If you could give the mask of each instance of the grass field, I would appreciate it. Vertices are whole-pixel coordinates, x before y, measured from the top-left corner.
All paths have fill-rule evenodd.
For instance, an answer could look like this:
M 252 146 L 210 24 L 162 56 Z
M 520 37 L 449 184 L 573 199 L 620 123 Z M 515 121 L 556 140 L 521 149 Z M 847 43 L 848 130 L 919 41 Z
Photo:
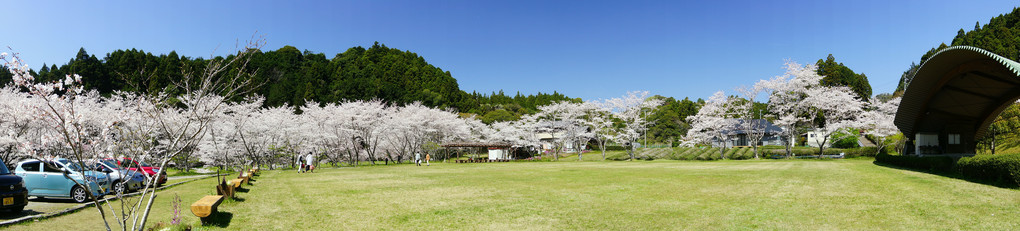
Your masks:
M 433 163 L 432 167 L 416 167 L 412 165 L 322 169 L 312 174 L 298 174 L 292 171 L 265 171 L 246 192 L 239 193 L 240 200 L 223 202 L 216 225 L 195 228 L 242 230 L 458 229 L 467 230 L 513 230 L 608 229 L 614 230 L 679 229 L 780 229 L 923 230 L 940 229 L 1017 230 L 1020 226 L 1020 191 L 996 187 L 935 175 L 874 165 L 867 159 L 842 160 L 757 160 L 700 162 L 688 161 L 580 162 L 573 161 L 516 163 L 453 164 Z M 170 199 L 175 192 L 182 196 L 185 206 L 213 192 L 213 180 L 200 180 L 161 192 L 150 222 L 169 222 L 171 215 Z M 17 230 L 70 230 L 83 227 L 88 230 L 102 229 L 95 208 L 68 215 L 10 227 Z M 185 210 L 183 223 L 197 225 L 199 220 Z

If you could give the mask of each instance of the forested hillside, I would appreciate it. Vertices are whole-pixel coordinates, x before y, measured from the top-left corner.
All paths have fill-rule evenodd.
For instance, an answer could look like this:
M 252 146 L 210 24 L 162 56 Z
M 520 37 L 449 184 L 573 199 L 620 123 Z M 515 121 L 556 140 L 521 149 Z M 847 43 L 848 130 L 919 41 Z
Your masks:
M 253 78 L 258 87 L 250 91 L 266 98 L 264 106 L 278 106 L 282 105 L 299 106 L 311 102 L 337 102 L 378 98 L 396 106 L 418 101 L 429 107 L 450 108 L 487 117 L 486 122 L 515 119 L 523 114 L 535 112 L 538 106 L 562 100 L 577 100 L 558 93 L 526 95 L 505 96 L 503 92 L 487 94 L 466 92 L 460 89 L 456 80 L 451 73 L 426 62 L 425 58 L 409 51 L 402 51 L 377 43 L 368 48 L 354 47 L 328 58 L 326 54 L 300 50 L 292 46 L 285 46 L 277 50 L 257 52 L 249 64 L 249 69 L 259 70 Z M 69 73 L 76 73 L 85 77 L 85 87 L 106 94 L 116 90 L 132 92 L 157 92 L 166 89 L 174 79 L 180 79 L 183 74 L 202 69 L 208 63 L 206 59 L 180 56 L 175 52 L 157 55 L 136 49 L 114 51 L 101 58 L 87 52 L 83 47 L 68 63 L 61 65 L 49 64 L 33 70 L 38 79 L 45 81 L 56 80 Z M 0 84 L 10 83 L 10 73 L 4 70 L 0 74 Z
M 821 84 L 824 86 L 847 86 L 857 94 L 860 99 L 867 101 L 872 97 L 872 89 L 866 75 L 862 73 L 856 73 L 851 69 L 841 63 L 837 62 L 832 54 L 829 54 L 825 60 L 819 59 L 816 63 L 817 68 L 817 73 L 822 76 Z

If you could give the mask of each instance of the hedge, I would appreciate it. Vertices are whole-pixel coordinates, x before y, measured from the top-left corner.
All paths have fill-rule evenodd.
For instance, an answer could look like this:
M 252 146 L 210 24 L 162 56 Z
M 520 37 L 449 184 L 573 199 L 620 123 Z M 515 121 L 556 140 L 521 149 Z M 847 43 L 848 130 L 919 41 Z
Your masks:
M 964 177 L 989 181 L 999 184 L 1020 185 L 1020 154 L 1001 154 L 997 155 L 981 155 L 961 158 L 956 164 L 956 170 Z
M 955 162 L 956 162 L 954 158 L 945 156 L 931 157 L 905 156 L 899 155 L 878 154 L 876 158 L 875 162 L 880 163 L 884 163 L 904 167 L 925 170 L 936 172 L 948 172 L 952 170 Z
M 606 145 L 606 151 L 624 151 L 628 150 L 628 147 L 613 145 Z M 591 146 L 592 150 L 602 150 L 597 146 Z

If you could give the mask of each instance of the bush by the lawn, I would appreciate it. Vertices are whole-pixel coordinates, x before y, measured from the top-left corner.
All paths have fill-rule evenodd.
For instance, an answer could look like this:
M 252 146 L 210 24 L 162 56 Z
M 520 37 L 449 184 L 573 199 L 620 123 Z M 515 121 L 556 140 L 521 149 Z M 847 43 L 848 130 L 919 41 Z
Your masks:
M 956 168 L 964 177 L 990 181 L 1001 184 L 1020 185 L 1020 154 L 1001 154 L 997 155 L 981 155 L 961 158 L 956 164 Z
M 947 172 L 952 170 L 954 165 L 955 161 L 952 157 L 938 156 L 940 157 L 926 157 L 880 154 L 876 156 L 875 162 L 889 164 L 904 167 L 925 170 L 936 172 Z
M 620 146 L 614 145 L 607 145 L 606 147 L 606 151 L 624 151 L 628 150 L 629 147 Z M 595 146 L 591 146 L 592 150 L 600 150 L 599 147 Z

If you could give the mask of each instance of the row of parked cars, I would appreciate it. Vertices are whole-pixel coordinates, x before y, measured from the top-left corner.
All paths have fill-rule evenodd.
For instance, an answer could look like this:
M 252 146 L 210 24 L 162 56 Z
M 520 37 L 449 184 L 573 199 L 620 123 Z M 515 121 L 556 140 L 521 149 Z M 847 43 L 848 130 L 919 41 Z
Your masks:
M 46 160 L 29 159 L 17 163 L 12 173 L 4 163 L 0 162 L 0 197 L 2 201 L 0 209 L 7 209 L 14 212 L 20 212 L 28 203 L 28 196 L 34 196 L 40 198 L 68 198 L 79 203 L 84 202 L 93 197 L 100 198 L 107 194 L 124 193 L 142 188 L 147 177 L 154 177 L 160 170 L 144 162 L 127 158 L 92 160 L 83 166 L 63 158 Z M 157 178 L 157 186 L 161 185 L 166 182 L 166 173 L 162 172 Z M 90 192 L 80 184 L 87 184 Z

